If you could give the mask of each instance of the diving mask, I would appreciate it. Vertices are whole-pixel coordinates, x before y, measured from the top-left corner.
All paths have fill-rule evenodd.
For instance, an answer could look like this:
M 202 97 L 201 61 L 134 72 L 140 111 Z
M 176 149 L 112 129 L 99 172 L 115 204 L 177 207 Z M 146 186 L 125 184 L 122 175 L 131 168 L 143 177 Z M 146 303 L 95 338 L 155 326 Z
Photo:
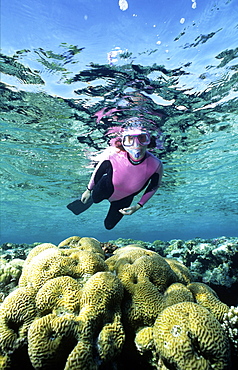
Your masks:
M 146 132 L 142 132 L 140 133 L 127 133 L 123 135 L 122 140 L 122 145 L 125 147 L 130 147 L 135 145 L 138 146 L 145 146 L 150 144 L 150 135 Z

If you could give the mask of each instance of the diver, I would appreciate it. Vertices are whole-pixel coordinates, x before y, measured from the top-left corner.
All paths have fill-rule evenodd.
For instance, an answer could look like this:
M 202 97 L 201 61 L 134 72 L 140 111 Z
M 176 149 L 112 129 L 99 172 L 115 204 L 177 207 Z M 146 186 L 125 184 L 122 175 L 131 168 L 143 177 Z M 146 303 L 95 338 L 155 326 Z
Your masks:
M 163 166 L 162 162 L 147 150 L 151 140 L 149 132 L 140 125 L 123 128 L 121 137 L 114 141 L 114 152 L 109 154 L 98 163 L 93 173 L 86 189 L 82 195 L 80 201 L 79 199 L 71 203 L 67 206 L 72 212 L 78 215 L 87 209 L 94 203 L 98 203 L 105 199 L 109 199 L 110 205 L 108 213 L 104 221 L 105 228 L 109 230 L 114 228 L 124 215 L 131 215 L 137 211 L 153 196 L 160 185 L 163 172 Z M 145 190 L 138 203 L 134 205 L 131 205 L 134 197 L 144 189 Z

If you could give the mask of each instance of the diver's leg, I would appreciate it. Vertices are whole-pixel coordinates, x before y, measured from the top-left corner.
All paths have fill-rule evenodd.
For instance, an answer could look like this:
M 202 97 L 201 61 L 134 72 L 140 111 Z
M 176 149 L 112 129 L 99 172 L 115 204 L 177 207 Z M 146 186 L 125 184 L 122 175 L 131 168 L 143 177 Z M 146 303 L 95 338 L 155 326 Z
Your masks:
M 92 198 L 94 203 L 98 203 L 105 199 L 108 199 L 113 194 L 114 188 L 112 182 L 112 175 L 113 171 L 111 163 L 109 160 L 105 160 L 99 168 L 95 176 L 95 185 L 92 192 Z
M 130 196 L 124 198 L 120 200 L 111 202 L 111 204 L 107 215 L 104 221 L 105 228 L 109 230 L 115 227 L 116 224 L 121 220 L 123 216 L 119 211 L 119 210 L 130 206 L 134 197 L 134 195 L 130 195 Z

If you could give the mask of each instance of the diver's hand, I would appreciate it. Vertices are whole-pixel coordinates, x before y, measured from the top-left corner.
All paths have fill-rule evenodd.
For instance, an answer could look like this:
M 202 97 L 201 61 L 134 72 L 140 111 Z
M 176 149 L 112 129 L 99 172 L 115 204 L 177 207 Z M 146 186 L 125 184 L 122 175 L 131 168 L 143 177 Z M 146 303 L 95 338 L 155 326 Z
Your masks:
M 91 196 L 91 191 L 88 189 L 82 194 L 81 199 L 82 203 L 86 204 L 89 199 Z
M 138 204 L 137 204 L 134 206 L 133 206 L 127 208 L 121 209 L 118 211 L 124 215 L 130 215 L 134 213 L 139 209 L 142 207 Z

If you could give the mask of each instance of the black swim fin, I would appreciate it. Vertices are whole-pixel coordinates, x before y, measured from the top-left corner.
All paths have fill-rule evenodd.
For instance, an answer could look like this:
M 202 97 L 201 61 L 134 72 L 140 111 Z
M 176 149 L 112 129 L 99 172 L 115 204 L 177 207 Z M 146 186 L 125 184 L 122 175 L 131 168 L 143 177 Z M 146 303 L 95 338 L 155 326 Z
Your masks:
M 85 204 L 79 199 L 78 199 L 67 205 L 67 208 L 71 211 L 76 215 L 78 215 L 83 212 L 87 210 L 93 203 L 92 196 Z

